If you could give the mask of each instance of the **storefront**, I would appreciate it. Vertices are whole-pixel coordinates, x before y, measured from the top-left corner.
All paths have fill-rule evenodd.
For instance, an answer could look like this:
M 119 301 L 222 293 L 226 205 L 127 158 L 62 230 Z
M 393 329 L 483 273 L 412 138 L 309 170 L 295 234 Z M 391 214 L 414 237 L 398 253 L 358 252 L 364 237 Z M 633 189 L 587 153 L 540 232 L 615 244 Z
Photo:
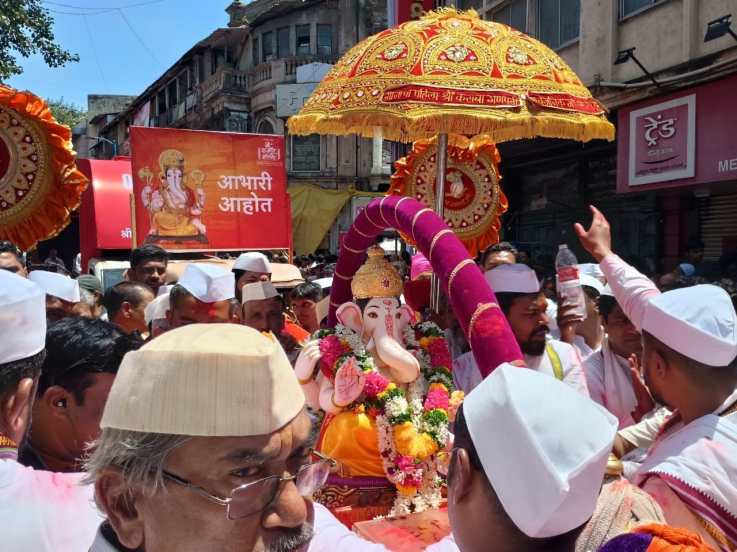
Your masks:
M 618 142 L 617 192 L 634 198 L 645 192 L 656 192 L 662 216 L 663 255 L 668 269 L 681 258 L 690 239 L 704 242 L 705 260 L 714 262 L 737 251 L 737 141 L 734 136 L 737 125 L 737 105 L 735 98 L 737 74 L 712 82 L 626 106 L 619 111 Z

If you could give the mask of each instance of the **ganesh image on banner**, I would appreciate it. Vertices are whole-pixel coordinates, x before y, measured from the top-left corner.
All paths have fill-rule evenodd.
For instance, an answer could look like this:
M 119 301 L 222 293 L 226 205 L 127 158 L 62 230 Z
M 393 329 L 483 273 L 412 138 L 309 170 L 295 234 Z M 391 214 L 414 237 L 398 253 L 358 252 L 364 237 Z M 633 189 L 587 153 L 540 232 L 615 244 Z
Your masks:
M 151 243 L 166 241 L 193 241 L 208 243 L 206 236 L 206 227 L 201 220 L 206 196 L 203 185 L 205 175 L 202 171 L 195 169 L 186 174 L 184 154 L 176 149 L 168 149 L 161 152 L 158 159 L 160 171 L 156 180 L 148 166 L 140 169 L 138 175 L 146 183 L 141 192 L 141 201 L 150 214 L 150 230 L 144 242 Z
M 317 445 L 318 452 L 337 461 L 339 469 L 316 499 L 334 510 L 350 505 L 358 513 L 348 521 L 354 522 L 385 514 L 400 515 L 439 506 L 441 499 L 441 486 L 439 453 L 445 451 L 449 442 L 448 426 L 462 398 L 462 393 L 454 391 L 449 350 L 442 331 L 432 323 L 411 324 L 413 313 L 409 307 L 401 305 L 402 279 L 378 246 L 368 250 L 368 259 L 353 277 L 351 287 L 354 301 L 343 304 L 337 310 L 338 323 L 334 328 L 317 332 L 317 339 L 306 346 L 297 361 L 295 369 L 311 408 L 324 410 L 325 416 Z

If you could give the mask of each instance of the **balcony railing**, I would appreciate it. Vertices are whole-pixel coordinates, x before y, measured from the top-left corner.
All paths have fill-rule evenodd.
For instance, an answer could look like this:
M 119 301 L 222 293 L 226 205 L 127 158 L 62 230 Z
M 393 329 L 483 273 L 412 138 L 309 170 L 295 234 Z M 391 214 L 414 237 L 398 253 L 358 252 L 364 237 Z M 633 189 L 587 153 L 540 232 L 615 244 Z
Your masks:
M 267 82 L 274 85 L 283 83 L 293 81 L 296 75 L 297 68 L 303 65 L 316 62 L 333 64 L 337 61 L 338 55 L 331 55 L 327 56 L 292 57 L 275 60 L 271 60 L 260 64 L 251 69 L 249 73 L 251 87 L 255 87 Z
M 239 93 L 245 95 L 248 91 L 248 82 L 249 74 L 245 72 L 236 70 L 231 68 L 221 68 L 216 73 L 199 85 L 200 88 L 202 101 L 206 101 L 215 96 L 221 93 Z

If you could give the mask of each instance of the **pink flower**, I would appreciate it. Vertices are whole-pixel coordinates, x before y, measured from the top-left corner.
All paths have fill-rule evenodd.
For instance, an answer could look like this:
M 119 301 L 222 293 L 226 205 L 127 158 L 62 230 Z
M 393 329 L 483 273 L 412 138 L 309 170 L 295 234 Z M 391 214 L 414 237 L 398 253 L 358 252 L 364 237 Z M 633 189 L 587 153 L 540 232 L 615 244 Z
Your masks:
M 422 474 L 421 470 L 417 470 L 413 473 L 406 476 L 405 475 L 404 486 L 419 488 L 422 484 Z
M 389 384 L 389 381 L 379 373 L 373 372 L 366 375 L 364 389 L 367 399 L 374 399 L 382 392 L 386 389 Z
M 436 388 L 429 391 L 429 392 L 424 403 L 424 410 L 429 411 L 436 409 L 440 409 L 447 410 L 450 404 L 450 399 L 447 392 Z
M 394 459 L 398 469 L 406 473 L 412 472 L 415 468 L 415 462 L 413 458 L 409 456 L 399 455 Z
M 428 351 L 430 355 L 432 368 L 443 367 L 451 371 L 452 365 L 451 357 L 447 342 L 444 338 L 438 338 L 431 341 L 428 346 Z
M 320 340 L 319 346 L 321 357 L 322 371 L 333 378 L 335 370 L 335 365 L 341 355 L 349 352 L 349 348 L 343 344 L 341 340 L 335 335 L 330 335 Z

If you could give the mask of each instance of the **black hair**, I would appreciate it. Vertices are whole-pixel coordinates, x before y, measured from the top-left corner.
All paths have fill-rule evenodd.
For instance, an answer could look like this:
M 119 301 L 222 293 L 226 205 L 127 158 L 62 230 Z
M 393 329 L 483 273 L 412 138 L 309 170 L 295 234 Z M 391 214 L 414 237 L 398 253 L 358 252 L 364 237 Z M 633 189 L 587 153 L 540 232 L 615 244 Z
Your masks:
M 169 254 L 163 249 L 156 245 L 148 244 L 132 250 L 130 256 L 130 266 L 134 269 L 141 264 L 148 261 L 158 261 L 168 263 L 169 259 Z
M 93 382 L 92 376 L 97 373 L 107 373 L 116 374 L 125 354 L 140 347 L 143 342 L 138 338 L 126 335 L 114 325 L 101 320 L 78 317 L 67 317 L 48 327 L 46 338 L 47 356 L 42 368 L 38 392 L 40 397 L 50 386 L 58 385 L 72 392 L 78 403 L 83 404 L 84 392 Z
M 115 317 L 121 308 L 124 302 L 129 302 L 135 309 L 139 306 L 143 299 L 143 293 L 146 291 L 153 293 L 150 287 L 143 283 L 130 281 L 123 281 L 113 286 L 106 291 L 103 300 L 103 304 L 111 320 Z
M 590 286 L 585 285 L 581 285 L 582 289 L 589 299 L 595 302 L 599 299 L 600 295 L 600 293 L 597 289 Z
M 0 399 L 15 391 L 21 380 L 27 378 L 36 378 L 40 376 L 42 366 L 46 357 L 46 349 L 32 356 L 6 363 L 0 364 Z
M 597 306 L 600 314 L 604 321 L 608 323 L 608 319 L 614 309 L 618 304 L 615 298 L 611 296 L 607 295 L 600 295 L 598 301 Z
M 306 282 L 296 286 L 291 292 L 291 300 L 308 299 L 318 303 L 322 298 L 323 293 L 321 287 L 317 284 L 313 282 Z
M 533 296 L 537 297 L 540 293 L 525 293 L 503 292 L 495 293 L 500 308 L 507 317 L 511 308 L 515 300 L 524 297 Z
M 21 250 L 15 244 L 11 242 L 3 239 L 0 243 L 0 253 L 10 253 L 14 255 L 19 263 L 23 264 L 23 255 Z
M 482 266 L 485 265 L 488 256 L 494 253 L 504 252 L 508 252 L 512 254 L 516 257 L 518 255 L 518 251 L 510 242 L 502 241 L 504 242 L 499 242 L 488 247 L 484 252 L 482 256 L 481 262 Z
M 178 308 L 182 300 L 193 295 L 190 292 L 180 284 L 177 284 L 172 287 L 170 291 L 169 298 L 170 308 L 173 309 Z
M 705 248 L 704 242 L 700 239 L 696 238 L 690 238 L 687 243 L 686 251 L 701 250 Z

